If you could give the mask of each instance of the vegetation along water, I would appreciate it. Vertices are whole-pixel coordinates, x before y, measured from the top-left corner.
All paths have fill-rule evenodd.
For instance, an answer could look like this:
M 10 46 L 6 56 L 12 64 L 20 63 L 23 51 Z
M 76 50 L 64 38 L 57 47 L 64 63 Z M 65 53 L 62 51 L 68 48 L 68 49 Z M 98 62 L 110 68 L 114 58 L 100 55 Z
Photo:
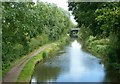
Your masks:
M 0 70 L 2 73 L 3 81 L 10 82 L 34 82 L 67 82 L 107 82 L 105 81 L 112 82 L 120 82 L 120 2 L 115 0 L 112 2 L 72 2 L 68 0 L 68 6 L 69 11 L 65 10 L 61 8 L 54 4 L 46 3 L 38 0 L 38 2 L 21 2 L 18 0 L 15 2 L 2 2 L 1 9 L 2 7 L 2 43 L 0 43 L 2 46 L 2 70 Z M 78 24 L 74 24 L 70 18 L 70 11 L 72 11 L 72 15 L 74 15 L 74 18 Z M 77 39 L 67 40 L 71 37 L 77 37 Z M 64 45 L 67 43 L 69 45 Z M 94 78 L 91 78 L 91 74 L 92 76 Z M 73 30 L 76 29 L 76 32 Z M 72 34 L 71 32 L 72 29 Z
M 107 66 L 108 68 L 106 69 L 112 68 L 114 72 L 120 73 L 120 32 L 120 2 L 100 2 L 102 3 L 96 2 L 82 2 L 84 3 L 76 2 L 69 2 L 69 10 L 73 11 L 72 13 L 75 17 L 75 18 L 78 23 L 78 25 L 76 26 L 80 27 L 79 38 L 81 39 L 83 47 L 87 49 L 88 51 L 97 56 L 103 59 L 103 60 Z
M 3 11 L 2 22 L 3 32 L 2 36 L 3 38 L 2 46 L 3 44 L 2 51 L 2 66 L 3 76 L 8 70 L 12 63 L 23 56 L 24 56 L 34 50 L 40 46 L 54 41 L 59 39 L 64 36 L 65 36 L 69 29 L 70 26 L 71 28 L 70 23 L 72 26 L 72 22 L 70 21 L 68 13 L 64 10 L 60 8 L 53 4 L 46 4 L 42 2 L 38 3 L 35 7 L 33 2 L 26 2 L 28 3 L 20 2 L 4 2 L 2 3 Z
M 41 62 L 42 63 L 37 64 L 33 73 L 32 79 L 31 80 L 31 84 L 34 84 L 34 82 L 112 82 L 119 81 L 119 79 L 116 74 L 112 73 L 107 73 L 106 69 L 105 68 L 103 63 L 101 63 L 101 59 L 94 56 L 89 53 L 85 52 L 82 48 L 81 44 L 75 39 L 71 39 L 69 45 L 64 46 L 64 49 L 60 50 L 52 57 L 46 60 Z M 114 74 L 114 79 L 113 77 Z

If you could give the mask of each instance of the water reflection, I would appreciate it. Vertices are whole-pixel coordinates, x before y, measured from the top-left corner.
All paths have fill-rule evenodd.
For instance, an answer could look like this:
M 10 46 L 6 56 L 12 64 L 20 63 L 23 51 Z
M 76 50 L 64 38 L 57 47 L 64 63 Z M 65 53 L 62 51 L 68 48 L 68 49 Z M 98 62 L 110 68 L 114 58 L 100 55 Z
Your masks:
M 60 68 L 58 67 L 46 66 L 40 65 L 42 66 L 37 66 L 36 69 L 37 74 L 34 74 L 34 80 L 32 81 L 48 81 L 52 80 L 53 82 L 53 79 L 56 79 L 60 71 Z M 41 69 L 38 69 L 39 68 Z
M 113 69 L 110 68 L 112 67 L 107 67 L 106 76 L 106 80 L 104 81 L 111 82 L 118 82 L 119 84 L 120 80 L 120 74 L 116 71 Z
M 81 48 L 81 45 L 76 41 L 78 40 L 74 40 L 74 42 L 72 42 L 71 46 L 74 48 Z
M 97 58 L 88 53 L 84 52 L 81 48 L 81 45 L 76 41 L 78 40 L 74 40 L 70 45 L 65 47 L 64 50 L 65 53 L 63 53 L 59 55 L 54 56 L 54 57 L 49 59 L 43 63 L 41 63 L 37 65 L 33 74 L 33 76 L 31 82 L 35 81 L 40 82 L 49 82 L 47 81 L 52 82 L 103 82 L 105 79 L 105 74 L 103 64 L 99 64 L 100 59 Z

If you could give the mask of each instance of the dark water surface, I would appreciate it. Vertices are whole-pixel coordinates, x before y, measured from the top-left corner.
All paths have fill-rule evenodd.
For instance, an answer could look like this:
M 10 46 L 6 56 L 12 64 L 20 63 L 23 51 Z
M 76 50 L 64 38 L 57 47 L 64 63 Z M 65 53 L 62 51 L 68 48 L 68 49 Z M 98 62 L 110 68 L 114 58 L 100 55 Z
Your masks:
M 100 63 L 100 59 L 88 53 L 87 53 L 81 49 L 81 47 L 80 43 L 77 42 L 77 40 L 75 40 L 71 42 L 70 45 L 64 47 L 63 51 L 59 51 L 59 53 L 61 52 L 65 52 L 61 54 L 57 54 L 57 55 L 52 57 L 52 58 L 47 59 L 45 62 L 37 64 L 37 66 L 36 66 L 31 80 L 31 84 L 33 82 L 104 82 L 106 79 L 104 64 Z

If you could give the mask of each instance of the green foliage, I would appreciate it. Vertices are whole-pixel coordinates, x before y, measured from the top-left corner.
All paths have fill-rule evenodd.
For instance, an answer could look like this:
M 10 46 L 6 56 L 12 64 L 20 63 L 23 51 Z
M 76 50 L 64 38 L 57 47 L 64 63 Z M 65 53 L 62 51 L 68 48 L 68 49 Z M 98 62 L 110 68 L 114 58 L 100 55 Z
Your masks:
M 87 47 L 88 49 L 88 50 L 97 55 L 99 55 L 104 58 L 102 59 L 107 59 L 106 61 L 115 68 L 115 66 L 120 72 L 120 68 L 118 69 L 118 67 L 120 67 L 120 34 L 120 2 L 111 2 L 113 3 L 108 2 L 104 2 L 100 3 L 96 2 L 86 2 L 82 3 L 76 2 L 69 2 L 69 10 L 71 10 L 73 14 L 74 16 L 75 14 L 75 18 L 78 23 L 78 24 L 81 29 L 80 30 L 80 34 L 79 36 L 80 38 L 83 42 L 83 46 Z
M 89 26 L 89 31 L 92 33 L 90 34 L 94 36 L 97 35 L 99 33 L 101 33 L 101 29 L 97 26 L 97 23 L 95 19 L 96 17 L 94 13 L 95 13 L 95 11 L 97 8 L 99 4 L 100 3 L 96 3 L 86 2 L 88 3 L 84 2 L 80 3 L 81 2 L 69 2 L 69 10 L 72 10 L 72 14 L 74 15 L 77 22 L 78 22 L 78 26 L 81 27 L 83 27 L 83 24 L 85 28 L 88 28 Z
M 101 55 L 101 57 L 106 56 L 109 46 L 109 39 L 105 38 L 107 39 L 98 39 L 100 40 L 94 39 L 96 38 L 91 36 L 90 37 L 86 42 L 87 45 L 89 49 L 91 49 L 93 53 L 95 53 L 97 55 Z M 90 38 L 92 37 L 92 39 Z M 105 51 L 106 51 L 106 52 L 105 53 Z
M 2 15 L 2 46 L 3 44 L 2 51 L 2 61 L 3 71 L 4 71 L 10 66 L 10 62 L 11 63 L 17 59 L 18 59 L 24 55 L 25 55 L 42 45 L 49 42 L 57 40 L 66 35 L 66 34 L 70 28 L 71 24 L 71 22 L 69 18 L 69 13 L 60 8 L 53 4 L 51 4 L 40 2 L 35 5 L 35 3 L 31 2 L 3 2 L 2 5 L 3 10 Z
M 25 66 L 21 72 L 18 78 L 17 82 L 28 82 L 29 83 L 34 70 L 35 64 L 42 59 L 42 54 L 41 53 L 31 59 Z
M 89 27 L 86 28 L 83 24 L 80 28 L 80 30 L 79 37 L 82 39 L 80 40 L 85 40 L 90 37 L 88 36 L 92 34 L 92 33 L 90 29 L 89 28 Z
M 45 59 L 48 55 L 48 54 L 45 50 L 42 54 L 42 58 Z
M 30 60 L 29 61 L 22 70 L 17 80 L 18 84 L 20 82 L 25 82 L 29 83 L 31 79 L 34 69 L 34 68 L 36 64 L 37 63 L 45 58 L 42 57 L 45 56 L 46 57 L 47 56 L 50 57 L 50 55 L 48 56 L 48 54 L 53 54 L 54 53 L 61 48 L 59 47 L 64 45 L 62 44 L 67 42 L 65 41 L 69 38 L 68 37 L 64 37 L 60 39 L 55 42 L 54 42 L 50 44 L 49 43 L 50 47 L 48 47 L 44 50 L 46 51 L 42 50 L 42 52 L 35 56 Z
M 108 62 L 115 68 L 115 67 L 117 68 L 120 64 L 120 59 L 119 61 L 120 57 L 120 51 L 119 53 L 120 49 L 120 35 L 119 30 L 120 32 L 120 25 L 119 27 L 120 23 L 120 3 L 104 3 L 100 5 L 102 6 L 98 8 L 95 12 L 96 16 L 97 14 L 96 20 L 98 23 L 98 24 L 103 31 L 104 31 L 103 34 L 104 37 L 109 37 L 110 42 L 109 43 L 109 47 L 107 51 L 107 55 L 109 60 Z M 120 69 L 120 68 L 118 69 L 119 71 Z

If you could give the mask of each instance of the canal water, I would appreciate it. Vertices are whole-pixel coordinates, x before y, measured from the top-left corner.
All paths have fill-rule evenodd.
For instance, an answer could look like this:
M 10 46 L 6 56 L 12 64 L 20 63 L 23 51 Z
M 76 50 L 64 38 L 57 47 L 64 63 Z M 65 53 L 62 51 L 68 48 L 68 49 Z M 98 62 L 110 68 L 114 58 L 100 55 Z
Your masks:
M 86 52 L 81 49 L 81 45 L 77 40 L 73 40 L 69 45 L 65 46 L 63 50 L 62 51 L 58 51 L 59 54 L 57 54 L 54 56 L 41 63 L 37 64 L 34 71 L 31 81 L 31 83 L 36 82 L 102 82 L 106 81 L 106 77 L 104 65 L 100 62 L 100 59 Z

